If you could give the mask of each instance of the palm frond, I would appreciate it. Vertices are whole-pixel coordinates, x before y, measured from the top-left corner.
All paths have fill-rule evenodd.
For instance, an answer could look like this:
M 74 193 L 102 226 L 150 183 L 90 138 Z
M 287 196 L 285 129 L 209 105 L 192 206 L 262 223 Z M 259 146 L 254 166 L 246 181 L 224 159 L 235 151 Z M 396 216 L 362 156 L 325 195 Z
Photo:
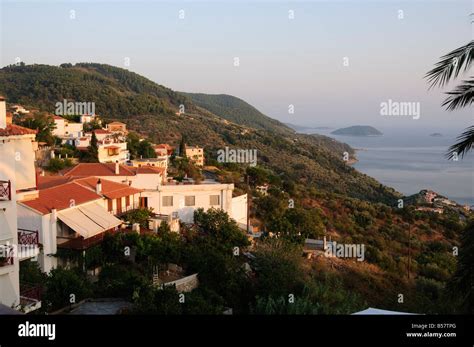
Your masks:
M 456 138 L 458 142 L 451 146 L 446 154 L 448 159 L 454 159 L 455 153 L 462 158 L 466 154 L 474 147 L 474 126 L 469 126 L 463 133 Z
M 439 59 L 442 59 L 437 63 L 433 69 L 428 72 L 425 76 L 431 88 L 437 85 L 440 87 L 448 83 L 451 78 L 456 78 L 460 72 L 469 69 L 474 59 L 474 40 L 465 45 L 452 51 Z
M 451 111 L 471 105 L 474 101 L 474 79 L 472 76 L 469 80 L 463 81 L 463 84 L 459 85 L 453 90 L 445 94 L 451 95 L 443 101 L 442 106 L 447 106 L 446 109 Z

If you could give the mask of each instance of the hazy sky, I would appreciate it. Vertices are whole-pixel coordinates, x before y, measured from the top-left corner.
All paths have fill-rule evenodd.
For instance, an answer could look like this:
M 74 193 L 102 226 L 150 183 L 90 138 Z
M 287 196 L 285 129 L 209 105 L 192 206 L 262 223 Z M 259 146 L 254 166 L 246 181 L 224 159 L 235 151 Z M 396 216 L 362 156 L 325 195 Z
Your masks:
M 130 64 L 129 69 L 173 89 L 181 91 L 230 94 L 244 99 L 271 117 L 287 122 L 319 126 L 343 126 L 363 124 L 385 127 L 460 130 L 473 123 L 472 111 L 446 112 L 440 105 L 448 88 L 429 90 L 423 76 L 443 55 L 473 39 L 469 14 L 473 12 L 470 1 L 336 1 L 284 2 L 280 1 L 238 2 L 223 1 L 203 2 L 122 1 L 118 2 L 1 1 L 1 43 L 0 66 L 12 64 L 18 56 L 26 64 L 37 63 L 57 65 L 66 62 L 98 62 L 123 67 L 128 57 Z M 380 116 L 380 104 L 389 100 L 403 102 L 421 102 L 421 116 L 417 121 L 408 116 Z M 294 105 L 294 115 L 287 111 L 290 104 Z M 235 58 L 239 58 L 240 66 L 234 66 Z M 290 10 L 294 11 L 294 19 L 289 18 Z

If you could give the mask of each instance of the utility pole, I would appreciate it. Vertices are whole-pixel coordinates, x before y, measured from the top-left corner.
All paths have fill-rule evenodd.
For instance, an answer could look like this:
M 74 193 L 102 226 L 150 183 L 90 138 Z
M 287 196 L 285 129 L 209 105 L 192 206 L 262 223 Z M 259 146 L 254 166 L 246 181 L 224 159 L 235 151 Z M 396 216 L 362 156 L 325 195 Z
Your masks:
M 251 191 L 249 183 L 249 176 L 247 172 L 246 176 L 247 186 L 247 233 L 251 232 L 250 231 L 250 207 L 251 195 Z
M 408 279 L 410 279 L 411 261 L 411 224 L 408 225 L 409 237 L 409 242 L 408 259 Z

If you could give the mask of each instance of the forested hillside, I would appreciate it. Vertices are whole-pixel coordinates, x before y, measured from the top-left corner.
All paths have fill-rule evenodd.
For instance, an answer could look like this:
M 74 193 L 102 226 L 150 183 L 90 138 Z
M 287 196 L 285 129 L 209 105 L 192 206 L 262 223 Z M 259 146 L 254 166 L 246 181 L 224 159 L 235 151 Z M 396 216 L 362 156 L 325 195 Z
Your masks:
M 323 136 L 315 137 L 295 133 L 281 123 L 265 116 L 242 100 L 232 97 L 225 97 L 229 104 L 216 101 L 224 98 L 211 98 L 219 108 L 216 112 L 231 114 L 235 121 L 230 121 L 213 113 L 214 106 L 206 104 L 207 109 L 196 105 L 184 96 L 130 71 L 108 65 L 91 63 L 81 63 L 73 65 L 64 63 L 60 67 L 44 65 L 23 65 L 6 67 L 0 70 L 0 93 L 6 96 L 9 103 L 16 103 L 39 108 L 44 111 L 55 112 L 55 103 L 62 100 L 95 102 L 97 113 L 108 119 L 118 119 L 126 122 L 129 127 L 157 142 L 168 142 L 173 145 L 177 145 L 184 134 L 190 144 L 204 146 L 209 160 L 215 159 L 217 150 L 226 146 L 241 148 L 258 149 L 258 163 L 278 171 L 283 178 L 298 183 L 317 187 L 320 189 L 361 199 L 394 204 L 399 195 L 393 189 L 383 186 L 375 180 L 354 170 L 343 161 L 344 153 L 354 154 L 353 150 L 347 145 Z M 185 105 L 185 114 L 176 115 L 180 104 Z M 260 124 L 260 129 L 250 126 L 252 119 Z M 243 107 L 243 113 L 238 117 L 239 107 Z

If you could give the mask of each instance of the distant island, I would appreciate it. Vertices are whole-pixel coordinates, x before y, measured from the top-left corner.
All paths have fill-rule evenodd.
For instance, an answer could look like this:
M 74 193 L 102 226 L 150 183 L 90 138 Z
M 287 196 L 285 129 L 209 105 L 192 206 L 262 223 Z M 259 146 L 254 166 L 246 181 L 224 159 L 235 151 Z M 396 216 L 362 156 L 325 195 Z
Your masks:
M 432 137 L 440 137 L 444 136 L 440 133 L 433 133 L 429 135 Z
M 349 126 L 351 127 L 341 128 L 336 130 L 330 133 L 336 135 L 358 136 L 378 136 L 383 135 L 383 133 L 373 127 L 369 126 Z

